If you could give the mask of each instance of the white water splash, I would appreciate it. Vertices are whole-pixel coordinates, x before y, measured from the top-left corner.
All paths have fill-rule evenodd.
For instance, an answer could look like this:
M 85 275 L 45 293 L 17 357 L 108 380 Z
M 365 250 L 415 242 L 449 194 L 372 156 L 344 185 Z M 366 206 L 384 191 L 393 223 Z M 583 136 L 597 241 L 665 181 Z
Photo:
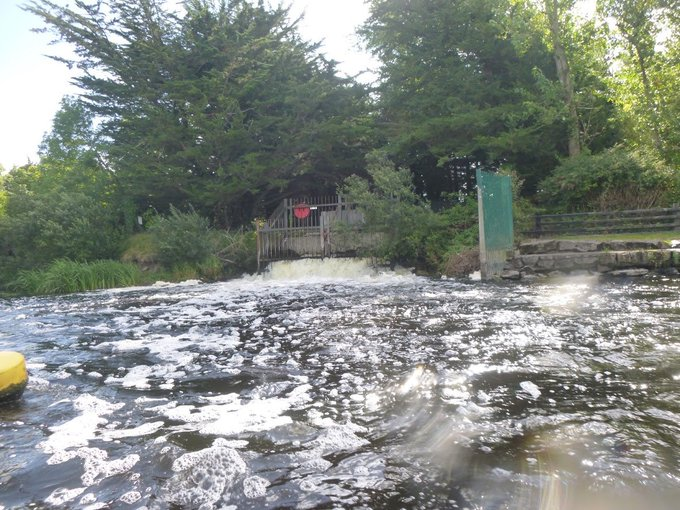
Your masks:
M 321 279 L 353 279 L 377 276 L 384 272 L 372 265 L 368 259 L 346 258 L 328 258 L 323 260 L 317 259 L 305 259 L 290 261 L 280 261 L 271 263 L 264 275 L 264 280 L 300 280 L 307 281 Z

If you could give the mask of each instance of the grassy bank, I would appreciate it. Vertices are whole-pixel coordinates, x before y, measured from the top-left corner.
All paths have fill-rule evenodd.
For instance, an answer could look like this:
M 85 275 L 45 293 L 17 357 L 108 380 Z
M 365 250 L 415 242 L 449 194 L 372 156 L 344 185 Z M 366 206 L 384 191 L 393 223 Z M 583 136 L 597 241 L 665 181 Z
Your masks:
M 142 280 L 142 272 L 136 265 L 107 260 L 103 260 L 91 262 L 79 262 L 63 259 L 54 262 L 44 269 L 20 271 L 15 281 L 10 284 L 10 290 L 22 295 L 40 295 L 61 294 L 138 285 Z

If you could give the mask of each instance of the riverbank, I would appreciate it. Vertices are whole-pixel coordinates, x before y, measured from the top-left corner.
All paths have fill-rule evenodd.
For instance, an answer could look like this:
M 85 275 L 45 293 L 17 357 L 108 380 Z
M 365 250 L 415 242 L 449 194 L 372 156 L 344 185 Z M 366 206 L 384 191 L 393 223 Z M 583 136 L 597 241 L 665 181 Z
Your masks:
M 680 241 L 664 239 L 659 240 L 641 239 L 607 239 L 603 240 L 591 239 L 578 240 L 568 239 L 544 239 L 540 240 L 529 240 L 521 242 L 509 262 L 501 277 L 505 279 L 525 279 L 549 275 L 590 274 L 602 274 L 614 276 L 642 276 L 653 270 L 667 274 L 677 274 L 680 267 Z

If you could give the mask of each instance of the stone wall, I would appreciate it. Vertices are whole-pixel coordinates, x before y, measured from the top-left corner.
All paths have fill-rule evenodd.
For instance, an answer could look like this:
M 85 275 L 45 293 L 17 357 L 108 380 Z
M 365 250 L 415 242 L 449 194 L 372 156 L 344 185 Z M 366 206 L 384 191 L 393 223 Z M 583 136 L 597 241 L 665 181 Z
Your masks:
M 608 274 L 615 276 L 627 275 L 631 276 L 642 275 L 652 271 L 660 271 L 675 275 L 680 267 L 680 242 L 654 241 L 603 241 L 539 240 L 522 242 L 510 261 L 501 277 L 515 279 L 536 275 L 565 274 L 575 273 Z

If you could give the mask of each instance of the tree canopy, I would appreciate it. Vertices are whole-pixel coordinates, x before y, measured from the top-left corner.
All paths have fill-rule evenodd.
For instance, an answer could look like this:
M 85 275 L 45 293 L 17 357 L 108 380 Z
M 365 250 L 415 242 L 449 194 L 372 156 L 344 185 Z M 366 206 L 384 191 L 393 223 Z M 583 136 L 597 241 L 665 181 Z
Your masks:
M 189 211 L 217 227 L 243 226 L 271 212 L 284 197 L 333 193 L 342 182 L 380 187 L 375 155 L 380 154 L 380 169 L 399 168 L 400 183 L 433 208 L 451 206 L 450 192 L 474 193 L 474 169 L 499 169 L 517 175 L 524 184 L 522 192 L 549 209 L 576 210 L 635 202 L 662 204 L 678 198 L 680 153 L 680 6 L 677 0 L 598 0 L 595 15 L 584 17 L 576 0 L 367 0 L 371 13 L 358 33 L 380 64 L 378 80 L 369 86 L 339 75 L 335 63 L 320 53 L 320 45 L 302 38 L 286 7 L 271 7 L 262 0 L 184 0 L 181 4 L 159 0 L 75 0 L 71 8 L 51 0 L 32 0 L 23 8 L 39 17 L 45 29 L 73 48 L 73 60 L 53 57 L 77 69 L 78 96 L 64 101 L 40 147 L 40 161 L 0 175 L 0 273 L 65 257 L 80 260 L 118 256 L 122 241 L 139 227 L 137 218 Z M 605 195 L 590 192 L 600 183 L 607 183 Z
M 101 122 L 101 135 L 108 140 L 105 159 L 114 170 L 124 193 L 133 197 L 140 209 L 150 205 L 158 210 L 190 204 L 222 225 L 245 223 L 289 191 L 329 191 L 340 177 L 357 171 L 371 137 L 366 122 L 366 95 L 363 88 L 351 80 L 338 77 L 332 62 L 317 54 L 317 46 L 301 39 L 285 8 L 266 9 L 264 2 L 192 0 L 183 3 L 183 12 L 169 12 L 161 0 L 77 2 L 75 10 L 59 6 L 48 0 L 33 1 L 26 9 L 39 16 L 59 38 L 74 45 L 76 60 L 67 63 L 81 70 L 76 82 L 82 91 L 81 100 Z

